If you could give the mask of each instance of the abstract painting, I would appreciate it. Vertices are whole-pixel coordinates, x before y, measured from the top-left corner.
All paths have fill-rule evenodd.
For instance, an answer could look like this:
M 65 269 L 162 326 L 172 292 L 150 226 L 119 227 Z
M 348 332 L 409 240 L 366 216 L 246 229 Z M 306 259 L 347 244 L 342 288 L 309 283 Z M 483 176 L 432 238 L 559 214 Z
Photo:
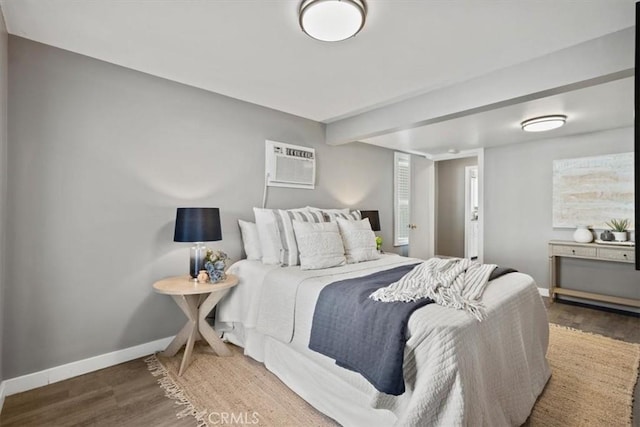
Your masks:
M 634 220 L 634 163 L 633 152 L 600 156 L 569 159 L 553 160 L 553 228 L 574 228 L 578 225 L 587 225 L 597 229 L 609 228 L 604 223 L 614 218 Z

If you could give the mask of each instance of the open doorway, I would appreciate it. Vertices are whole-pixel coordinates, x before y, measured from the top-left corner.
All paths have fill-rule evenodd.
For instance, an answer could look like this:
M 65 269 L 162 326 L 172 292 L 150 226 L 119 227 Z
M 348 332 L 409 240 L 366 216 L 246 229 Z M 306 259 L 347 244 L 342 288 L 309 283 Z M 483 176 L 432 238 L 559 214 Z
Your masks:
M 436 189 L 435 204 L 435 252 L 437 256 L 469 258 L 482 262 L 482 203 L 481 166 L 481 154 L 457 156 L 435 161 L 435 185 Z
M 464 257 L 473 260 L 477 260 L 478 256 L 478 230 L 479 208 L 478 185 L 478 167 L 477 166 L 465 166 L 465 222 L 464 237 L 465 241 L 464 252 Z

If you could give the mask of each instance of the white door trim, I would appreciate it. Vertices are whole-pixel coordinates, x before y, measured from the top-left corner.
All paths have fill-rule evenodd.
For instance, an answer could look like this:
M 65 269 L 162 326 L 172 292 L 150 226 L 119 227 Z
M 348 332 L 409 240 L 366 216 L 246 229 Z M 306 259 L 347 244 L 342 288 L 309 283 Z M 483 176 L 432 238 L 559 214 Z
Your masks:
M 477 178 L 477 166 L 466 166 L 465 169 L 465 203 L 464 226 L 464 258 L 470 258 L 470 248 L 469 244 L 471 232 L 471 211 L 470 207 L 471 195 L 471 174 L 474 169 L 476 170 L 476 180 Z
M 427 157 L 435 162 L 443 160 L 472 157 L 477 156 L 478 176 L 478 213 L 479 217 L 478 224 L 478 262 L 483 263 L 484 261 L 484 171 L 484 147 L 479 149 L 467 150 L 454 154 L 450 153 L 446 153 L 439 155 L 434 155 Z M 436 215 L 436 205 L 435 200 L 437 188 L 436 178 L 429 181 L 429 191 L 434 197 L 434 202 L 431 206 L 431 215 L 434 220 L 433 225 L 435 231 L 431 233 L 433 249 L 436 245 L 437 225 L 435 221 Z

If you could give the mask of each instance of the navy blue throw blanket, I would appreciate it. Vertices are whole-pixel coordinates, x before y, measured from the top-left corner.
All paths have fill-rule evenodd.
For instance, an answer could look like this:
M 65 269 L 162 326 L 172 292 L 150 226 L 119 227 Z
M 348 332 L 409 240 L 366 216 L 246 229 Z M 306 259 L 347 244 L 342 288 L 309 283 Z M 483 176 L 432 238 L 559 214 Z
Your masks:
M 403 362 L 408 320 L 413 311 L 434 301 L 427 298 L 412 302 L 378 302 L 367 297 L 374 291 L 398 281 L 418 264 L 411 264 L 361 277 L 334 282 L 328 285 L 321 291 L 315 308 L 310 339 L 309 348 L 334 359 L 338 365 L 357 372 L 364 376 L 379 391 L 392 395 L 401 395 L 405 390 L 403 375 Z

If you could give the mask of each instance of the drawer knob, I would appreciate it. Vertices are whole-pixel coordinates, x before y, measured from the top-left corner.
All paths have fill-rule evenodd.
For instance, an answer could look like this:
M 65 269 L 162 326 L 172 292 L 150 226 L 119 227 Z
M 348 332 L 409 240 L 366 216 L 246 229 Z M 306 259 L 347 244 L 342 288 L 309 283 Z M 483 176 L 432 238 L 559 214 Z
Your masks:
M 626 259 L 627 255 L 625 252 L 623 255 Z
M 572 249 L 572 253 L 575 254 L 575 249 Z

